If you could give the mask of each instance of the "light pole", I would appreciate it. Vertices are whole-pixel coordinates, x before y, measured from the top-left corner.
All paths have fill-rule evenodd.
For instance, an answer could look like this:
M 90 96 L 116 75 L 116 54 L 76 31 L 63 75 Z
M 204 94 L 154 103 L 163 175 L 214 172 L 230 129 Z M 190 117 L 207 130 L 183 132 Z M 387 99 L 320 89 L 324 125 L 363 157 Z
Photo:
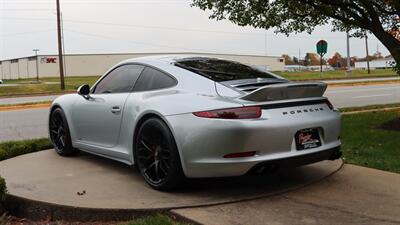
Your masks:
M 39 82 L 39 76 L 38 61 L 38 52 L 41 50 L 37 49 L 33 49 L 34 53 L 35 51 L 36 61 L 36 78 L 38 84 Z
M 368 39 L 368 35 L 366 32 L 365 36 L 366 52 L 366 56 L 367 54 L 366 58 L 367 66 L 368 74 L 372 73 L 371 72 L 370 67 L 369 52 Z
M 348 30 L 347 35 L 347 70 L 346 72 L 348 76 L 350 76 L 352 72 L 351 70 L 351 66 L 350 51 L 350 35 Z

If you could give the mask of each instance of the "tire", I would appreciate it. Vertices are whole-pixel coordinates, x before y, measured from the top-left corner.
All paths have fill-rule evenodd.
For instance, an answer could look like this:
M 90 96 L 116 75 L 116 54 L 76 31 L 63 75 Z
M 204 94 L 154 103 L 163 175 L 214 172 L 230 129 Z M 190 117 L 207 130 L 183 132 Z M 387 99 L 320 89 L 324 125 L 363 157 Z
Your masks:
M 139 171 L 146 182 L 154 189 L 162 191 L 166 191 L 175 189 L 181 186 L 185 180 L 178 151 L 172 134 L 168 127 L 161 119 L 155 118 L 150 118 L 141 125 L 136 136 L 135 145 L 135 162 Z
M 69 126 L 64 113 L 62 109 L 60 108 L 56 108 L 56 109 L 52 111 L 49 122 L 49 136 L 52 143 L 56 152 L 60 155 L 63 156 L 70 156 L 75 155 L 78 151 L 77 149 L 73 148 L 71 141 Z

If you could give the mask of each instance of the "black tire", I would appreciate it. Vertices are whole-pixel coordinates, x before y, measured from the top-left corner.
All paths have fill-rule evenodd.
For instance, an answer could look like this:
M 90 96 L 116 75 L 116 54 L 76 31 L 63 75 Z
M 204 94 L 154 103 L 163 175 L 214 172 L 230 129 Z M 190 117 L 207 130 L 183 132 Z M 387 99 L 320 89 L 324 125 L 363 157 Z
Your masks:
M 75 155 L 78 151 L 77 149 L 73 148 L 71 141 L 70 132 L 68 124 L 64 113 L 62 109 L 60 108 L 56 108 L 56 109 L 52 111 L 49 122 L 49 136 L 52 143 L 56 152 L 60 155 L 63 156 L 70 156 Z
M 185 180 L 178 151 L 172 134 L 168 127 L 161 119 L 155 118 L 150 118 L 141 125 L 136 136 L 135 145 L 135 162 L 139 171 L 146 182 L 154 189 L 164 191 L 172 190 L 182 185 Z

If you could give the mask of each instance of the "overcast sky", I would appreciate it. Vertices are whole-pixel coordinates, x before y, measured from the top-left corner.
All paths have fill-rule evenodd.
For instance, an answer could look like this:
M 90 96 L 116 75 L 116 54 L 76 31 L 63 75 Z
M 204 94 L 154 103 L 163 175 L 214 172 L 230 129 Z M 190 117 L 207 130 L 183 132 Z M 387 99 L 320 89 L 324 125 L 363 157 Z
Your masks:
M 302 57 L 308 52 L 315 52 L 315 45 L 318 40 L 325 39 L 329 42 L 328 57 L 337 52 L 346 55 L 346 33 L 332 32 L 330 26 L 318 27 L 312 35 L 303 34 L 287 36 L 274 34 L 273 30 L 266 31 L 249 27 L 239 27 L 227 21 L 215 21 L 208 18 L 210 14 L 197 8 L 190 7 L 190 1 L 182 0 L 61 0 L 61 5 L 64 22 L 65 50 L 67 54 L 78 53 L 113 53 L 148 52 L 206 52 L 221 53 L 267 55 L 279 56 L 283 54 L 298 56 L 300 51 Z M 33 54 L 32 49 L 36 48 L 40 49 L 40 54 L 55 54 L 57 50 L 55 0 L 0 0 L 0 59 L 5 59 L 28 56 Z M 365 41 L 360 39 L 351 39 L 351 56 L 365 57 Z M 386 48 L 372 35 L 369 40 L 370 54 L 374 53 L 378 49 L 385 55 L 389 54 Z

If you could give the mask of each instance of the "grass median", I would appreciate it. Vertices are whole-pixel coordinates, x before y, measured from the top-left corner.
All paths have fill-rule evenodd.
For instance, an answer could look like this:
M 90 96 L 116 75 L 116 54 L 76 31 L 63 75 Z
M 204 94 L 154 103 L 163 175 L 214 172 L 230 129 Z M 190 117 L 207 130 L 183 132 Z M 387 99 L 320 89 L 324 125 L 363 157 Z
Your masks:
M 15 84 L 18 86 L 4 86 L 0 88 L 0 97 L 15 96 L 27 95 L 52 94 L 59 94 L 71 92 L 75 91 L 80 85 L 85 84 L 93 85 L 100 76 L 88 76 L 86 77 L 65 77 L 65 90 L 60 90 L 59 77 L 43 78 L 40 79 L 40 83 L 36 83 L 36 80 L 32 79 L 8 80 L 5 81 L 5 84 Z

